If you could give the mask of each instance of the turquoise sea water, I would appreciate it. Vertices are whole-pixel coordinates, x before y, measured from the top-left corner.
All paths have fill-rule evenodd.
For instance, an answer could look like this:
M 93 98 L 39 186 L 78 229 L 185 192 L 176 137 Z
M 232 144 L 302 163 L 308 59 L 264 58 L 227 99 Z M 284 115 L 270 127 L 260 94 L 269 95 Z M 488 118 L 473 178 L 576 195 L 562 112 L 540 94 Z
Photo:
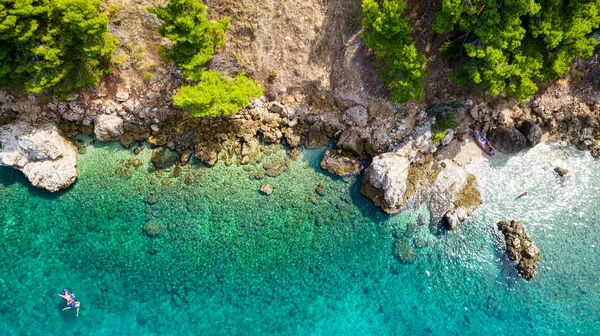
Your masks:
M 195 162 L 174 179 L 168 171 L 159 178 L 148 162 L 150 150 L 146 149 L 138 156 L 115 145 L 97 145 L 80 157 L 78 182 L 70 189 L 53 195 L 31 187 L 19 171 L 0 167 L 0 335 L 208 335 L 213 334 L 246 335 L 283 334 L 322 335 L 600 335 L 600 161 L 571 148 L 543 144 L 523 154 L 476 160 L 468 169 L 478 176 L 484 204 L 459 230 L 433 235 L 427 225 L 416 226 L 418 215 L 428 215 L 424 207 L 391 217 L 384 215 L 358 193 L 359 181 L 344 181 L 324 174 L 317 166 L 322 150 L 304 151 L 304 160 L 288 161 L 289 170 L 278 177 L 259 181 L 248 178 L 258 167 L 245 168 L 221 164 L 209 169 Z M 494 223 L 503 218 L 520 219 L 543 254 L 538 277 L 528 283 L 520 279 L 498 249 Z M 425 246 L 416 250 L 418 257 L 414 264 L 401 264 L 391 256 L 392 232 L 400 232 L 406 242 Z M 78 319 L 72 311 L 60 311 L 64 306 L 57 293 L 67 286 L 83 304 Z M 144 164 L 127 179 L 115 172 L 126 168 L 129 160 L 139 158 Z M 142 228 L 149 221 L 163 229 L 157 237 L 147 237 Z M 285 151 L 272 146 L 266 150 L 267 161 L 285 157 Z M 274 193 L 266 197 L 257 191 L 263 181 L 274 184 Z M 570 169 L 569 176 L 559 179 L 551 169 L 556 165 Z M 320 183 L 326 187 L 325 197 L 318 196 L 313 189 Z M 515 199 L 523 190 L 528 190 L 528 197 Z

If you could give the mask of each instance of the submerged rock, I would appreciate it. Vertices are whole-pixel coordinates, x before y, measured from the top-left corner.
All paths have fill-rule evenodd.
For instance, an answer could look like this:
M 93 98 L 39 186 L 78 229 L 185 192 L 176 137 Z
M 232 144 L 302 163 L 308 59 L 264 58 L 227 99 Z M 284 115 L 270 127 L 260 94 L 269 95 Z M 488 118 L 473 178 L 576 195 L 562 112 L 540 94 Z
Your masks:
M 261 185 L 260 190 L 263 194 L 269 196 L 273 191 L 273 185 L 266 183 L 265 183 Z
M 163 226 L 157 223 L 153 222 L 147 222 L 143 227 L 143 231 L 145 235 L 151 238 L 155 238 L 159 236 L 162 232 L 164 228 Z
M 151 161 L 156 169 L 165 169 L 172 166 L 177 162 L 178 158 L 177 154 L 169 149 L 161 147 L 154 150 L 152 154 Z
M 540 249 L 531 241 L 530 237 L 526 234 L 525 229 L 521 222 L 517 221 L 512 221 L 504 220 L 497 223 L 497 226 L 503 235 L 506 245 L 506 255 L 511 261 L 516 262 L 516 268 L 517 270 L 524 280 L 530 280 L 538 274 L 537 269 L 537 265 L 540 260 Z
M 346 176 L 356 175 L 360 173 L 362 164 L 360 160 L 359 160 L 351 154 L 344 153 L 343 151 L 339 151 L 327 149 L 322 159 L 320 164 L 321 168 L 339 176 L 345 177 Z
M 53 192 L 69 187 L 78 177 L 77 164 L 77 147 L 60 135 L 56 125 L 49 124 L 35 126 L 25 122 L 17 123 L 0 127 L 0 165 L 12 167 L 21 171 L 34 186 Z
M 395 240 L 392 247 L 392 254 L 396 259 L 402 263 L 414 263 L 417 258 L 417 254 L 415 250 L 411 245 L 411 244 L 403 240 Z

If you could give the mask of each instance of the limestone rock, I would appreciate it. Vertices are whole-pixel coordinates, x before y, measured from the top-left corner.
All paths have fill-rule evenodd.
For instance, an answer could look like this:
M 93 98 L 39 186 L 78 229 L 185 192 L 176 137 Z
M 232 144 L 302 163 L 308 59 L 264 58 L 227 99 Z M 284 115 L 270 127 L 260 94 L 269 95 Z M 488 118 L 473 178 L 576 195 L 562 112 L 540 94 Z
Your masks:
M 354 126 L 365 127 L 368 122 L 369 116 L 368 112 L 366 108 L 362 106 L 355 106 L 350 108 L 345 112 L 343 116 L 343 120 L 349 125 Z
M 0 127 L 0 165 L 10 166 L 23 172 L 24 174 L 34 186 L 48 190 L 52 192 L 69 187 L 78 177 L 77 164 L 77 147 L 61 136 L 56 126 L 49 124 L 34 126 L 25 122 L 14 123 Z
M 523 134 L 513 127 L 504 127 L 502 128 L 498 128 L 491 131 L 490 132 L 487 137 L 492 143 L 495 148 L 501 152 L 508 154 L 515 153 L 519 152 L 527 147 L 527 140 Z
M 115 98 L 117 101 L 122 103 L 127 101 L 128 99 L 129 101 L 129 93 L 126 91 L 118 91 L 115 96 Z
M 525 229 L 521 222 L 517 221 L 512 221 L 504 220 L 497 223 L 497 227 L 501 232 L 503 234 L 506 246 L 506 254 L 511 261 L 516 262 L 516 266 L 517 270 L 524 280 L 530 280 L 538 274 L 537 269 L 537 265 L 540 260 L 540 249 L 531 241 L 530 237 L 526 234 Z
M 98 140 L 104 142 L 115 141 L 120 139 L 124 132 L 124 123 L 122 118 L 118 116 L 108 115 L 100 115 L 96 117 L 95 122 L 94 132 Z
M 431 195 L 429 203 L 432 219 L 436 223 L 444 218 L 449 229 L 454 229 L 474 212 L 481 203 L 480 193 L 477 188 L 477 182 L 475 176 L 467 172 L 464 168 L 457 165 L 449 160 L 441 162 L 446 167 L 441 170 L 431 188 Z
M 256 160 L 256 158 L 260 153 L 260 144 L 256 138 L 250 138 L 243 142 L 241 149 L 241 156 L 242 154 L 241 164 L 247 164 L 252 162 Z
M 407 189 L 407 179 L 411 162 L 406 156 L 394 153 L 385 153 L 374 158 L 371 164 L 365 171 L 363 175 L 363 184 L 361 189 L 361 193 L 373 201 L 375 205 L 379 207 L 385 212 L 389 214 L 394 214 L 400 211 L 404 202 L 404 194 Z
M 345 177 L 346 176 L 356 175 L 360 173 L 362 164 L 357 158 L 350 154 L 344 153 L 342 151 L 338 151 L 327 149 L 322 159 L 320 164 L 321 168 L 339 176 Z

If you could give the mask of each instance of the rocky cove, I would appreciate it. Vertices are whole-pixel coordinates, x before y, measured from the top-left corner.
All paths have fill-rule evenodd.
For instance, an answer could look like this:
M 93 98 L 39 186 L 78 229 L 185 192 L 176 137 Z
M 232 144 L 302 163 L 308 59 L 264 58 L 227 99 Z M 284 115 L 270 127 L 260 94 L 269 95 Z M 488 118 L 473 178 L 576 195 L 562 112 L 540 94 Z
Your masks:
M 101 142 L 119 141 L 124 148 L 135 151 L 139 143 L 146 142 L 154 148 L 153 163 L 158 171 L 185 166 L 194 157 L 210 167 L 219 162 L 248 166 L 249 177 L 255 179 L 283 174 L 287 166 L 285 160 L 267 160 L 262 146 L 272 144 L 284 145 L 292 161 L 303 149 L 331 145 L 321 160 L 321 168 L 341 177 L 362 174 L 361 192 L 386 213 L 391 215 L 427 202 L 435 232 L 457 228 L 481 203 L 476 177 L 464 169 L 472 154 L 459 159 L 463 147 L 470 142 L 472 129 L 482 129 L 502 153 L 516 153 L 537 145 L 545 132 L 550 140 L 567 140 L 598 157 L 600 153 L 600 101 L 595 76 L 598 72 L 598 52 L 589 60 L 582 61 L 574 71 L 587 70 L 571 81 L 562 80 L 544 87 L 537 95 L 522 103 L 505 97 L 483 98 L 473 91 L 459 90 L 450 82 L 428 79 L 424 100 L 400 106 L 392 103 L 358 31 L 346 28 L 349 9 L 340 0 L 324 5 L 314 0 L 300 5 L 286 0 L 277 5 L 262 4 L 260 17 L 242 9 L 247 3 L 209 3 L 209 15 L 216 16 L 223 12 L 235 14 L 227 46 L 211 59 L 208 68 L 231 76 L 241 72 L 252 73 L 265 87 L 265 97 L 253 100 L 236 115 L 198 119 L 173 105 L 172 96 L 185 81 L 182 71 L 158 58 L 158 45 L 166 44 L 156 31 L 161 23 L 145 9 L 157 1 L 125 2 L 127 6 L 111 18 L 109 28 L 123 43 L 118 51 L 129 56 L 126 62 L 117 66 L 114 74 L 101 79 L 96 87 L 59 99 L 44 95 L 0 93 L 0 164 L 20 169 L 34 185 L 52 191 L 68 188 L 77 178 L 77 152 L 84 153 L 86 144 L 68 142 L 78 134 L 94 135 Z M 444 136 L 439 140 L 432 128 L 449 115 L 456 121 L 441 130 Z M 131 174 L 130 167 L 118 172 L 126 177 Z M 450 65 L 435 63 L 441 69 Z M 284 24 L 295 19 L 295 26 Z M 151 77 L 141 75 L 147 70 Z

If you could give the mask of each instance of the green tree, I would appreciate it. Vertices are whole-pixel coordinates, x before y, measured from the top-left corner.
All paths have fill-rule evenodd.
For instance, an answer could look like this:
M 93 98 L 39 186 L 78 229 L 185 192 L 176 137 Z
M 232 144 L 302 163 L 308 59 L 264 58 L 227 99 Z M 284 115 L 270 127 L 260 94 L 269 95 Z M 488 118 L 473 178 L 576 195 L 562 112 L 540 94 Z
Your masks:
M 60 95 L 73 92 L 86 86 L 95 84 L 99 77 L 109 72 L 110 56 L 118 44 L 118 40 L 107 32 L 108 19 L 106 15 L 100 13 L 100 0 L 0 0 L 0 87 L 11 89 L 25 88 L 29 92 L 41 92 L 45 90 L 53 94 Z
M 440 33 L 454 31 L 463 33 L 460 37 L 448 42 L 443 46 L 442 51 L 453 51 L 465 61 L 457 70 L 455 78 L 459 84 L 474 84 L 482 88 L 484 92 L 497 95 L 503 92 L 522 101 L 538 91 L 538 83 L 554 80 L 568 71 L 575 55 L 584 58 L 590 57 L 597 42 L 589 36 L 592 31 L 600 26 L 600 0 L 508 0 L 500 2 L 489 0 L 470 0 L 466 1 L 442 0 L 442 10 L 438 13 L 434 29 Z
M 232 79 L 213 71 L 203 71 L 200 79 L 196 85 L 192 86 L 183 86 L 180 91 L 173 96 L 175 105 L 188 108 L 193 116 L 201 117 L 236 114 L 239 110 L 247 105 L 250 98 L 262 96 L 263 92 L 256 82 L 242 74 L 240 74 Z
M 171 49 L 162 49 L 163 55 L 173 61 L 187 72 L 192 74 L 198 70 L 201 70 L 210 59 L 218 47 L 224 43 L 224 35 L 229 26 L 230 18 L 225 18 L 219 21 L 213 22 L 209 21 L 205 15 L 206 9 L 203 3 L 198 0 L 172 0 L 164 7 L 155 7 L 150 9 L 150 12 L 155 14 L 163 23 L 159 33 L 175 43 Z
M 262 96 L 263 91 L 256 82 L 244 74 L 240 74 L 234 78 L 229 78 L 225 75 L 211 70 L 207 70 L 205 66 L 215 52 L 224 42 L 224 35 L 229 25 L 229 17 L 216 22 L 209 21 L 205 15 L 206 7 L 198 0 L 171 0 L 166 6 L 150 8 L 150 12 L 155 13 L 163 23 L 160 33 L 175 43 L 171 48 L 162 50 L 163 55 L 184 69 L 186 79 L 195 84 L 182 86 L 179 92 L 172 97 L 175 105 L 189 110 L 192 115 L 198 117 L 218 116 L 224 114 L 234 114 L 247 105 L 250 98 Z
M 361 36 L 368 48 L 372 50 L 382 64 L 380 71 L 383 79 L 391 90 L 392 100 L 401 104 L 405 103 L 412 99 L 420 99 L 423 94 L 423 87 L 422 80 L 428 73 L 424 66 L 426 62 L 426 58 L 424 54 L 418 52 L 410 36 L 410 27 L 402 16 L 406 6 L 405 0 L 384 0 L 381 5 L 375 0 L 363 0 L 362 6 L 363 12 L 363 26 L 367 31 Z

